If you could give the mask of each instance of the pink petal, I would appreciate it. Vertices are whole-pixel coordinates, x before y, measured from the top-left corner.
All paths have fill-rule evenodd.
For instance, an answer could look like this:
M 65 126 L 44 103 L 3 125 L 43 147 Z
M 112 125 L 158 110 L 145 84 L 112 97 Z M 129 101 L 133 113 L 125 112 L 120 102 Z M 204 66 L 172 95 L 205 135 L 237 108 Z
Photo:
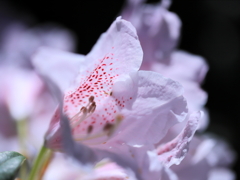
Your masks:
M 162 170 L 162 166 L 161 162 L 157 160 L 155 153 L 151 152 L 152 151 L 154 147 L 151 145 L 147 145 L 137 146 L 139 145 L 132 146 L 122 142 L 114 140 L 110 140 L 110 141 L 103 145 L 96 147 L 102 149 L 106 151 L 119 154 L 120 159 L 117 158 L 117 156 L 113 156 L 109 153 L 108 159 L 109 158 L 119 164 L 122 168 L 127 169 L 131 168 L 131 169 L 135 174 L 137 178 L 145 180 L 149 177 L 153 180 L 158 180 Z
M 163 171 L 162 175 L 162 179 L 160 180 L 179 180 L 178 176 L 173 172 L 175 171 L 173 171 L 169 168 L 164 168 Z
M 215 169 L 214 169 L 209 173 L 208 180 L 234 180 L 236 179 L 236 175 L 230 170 L 226 168 L 217 168 Z
M 181 164 L 176 166 L 176 165 L 171 166 L 171 169 L 177 174 L 180 179 L 189 180 L 191 180 L 197 177 L 198 180 L 203 180 L 207 179 L 211 177 L 215 177 L 215 169 L 217 169 L 221 167 L 225 167 L 231 164 L 235 158 L 235 154 L 226 143 L 220 140 L 210 136 L 197 136 L 195 135 L 191 141 L 189 148 L 189 151 L 184 159 L 181 163 Z M 230 171 L 228 170 L 226 169 L 226 171 Z
M 183 88 L 180 84 L 176 82 L 166 78 L 157 73 L 153 72 L 143 71 L 138 71 L 138 83 L 136 86 L 138 87 L 135 98 L 134 98 L 130 107 L 124 108 L 121 112 L 124 117 L 120 126 L 116 134 L 116 138 L 122 141 L 127 142 L 134 145 L 138 144 L 141 145 L 147 143 L 158 143 L 165 135 L 169 128 L 175 124 L 175 123 L 183 121 L 185 117 L 187 112 L 186 101 L 182 96 L 183 92 Z M 131 132 L 137 132 L 134 134 Z
M 144 51 L 144 61 L 161 60 L 165 60 L 176 46 L 180 35 L 181 22 L 178 16 L 174 13 L 168 11 L 167 9 L 170 4 L 169 1 L 164 1 L 155 5 L 149 5 L 141 3 L 137 1 L 137 3 L 129 3 L 127 7 L 123 11 L 123 17 L 133 23 L 137 30 L 139 37 L 141 43 Z
M 92 130 L 92 134 L 102 132 L 107 123 L 114 123 L 118 112 L 123 108 L 126 102 L 132 99 L 131 94 L 120 94 L 116 92 L 120 89 L 112 91 L 113 89 L 113 84 L 125 83 L 129 84 L 129 87 L 133 87 L 130 75 L 138 70 L 141 64 L 142 56 L 142 52 L 140 44 L 134 28 L 130 23 L 118 17 L 113 23 L 107 32 L 102 35 L 90 53 L 85 57 L 50 49 L 43 48 L 38 51 L 33 59 L 33 63 L 41 74 L 50 78 L 54 82 L 64 91 L 69 84 L 74 84 L 71 89 L 66 92 L 64 99 L 64 111 L 70 119 L 74 117 L 79 112 L 82 107 L 87 106 L 90 97 L 93 96 L 96 103 L 96 108 L 93 114 L 88 118 L 84 120 L 84 123 L 73 128 L 73 133 L 76 139 L 84 137 L 89 133 L 89 126 Z M 77 78 L 73 77 L 76 76 L 76 72 L 79 72 Z M 77 84 L 78 88 L 74 88 Z M 47 63 L 46 60 L 50 60 Z
M 68 51 L 73 51 L 75 47 L 74 37 L 69 31 L 56 25 L 49 25 L 51 24 L 39 26 L 31 29 L 27 27 L 27 25 L 20 23 L 13 23 L 6 27 L 3 36 L 3 45 L 0 51 L 2 58 L 6 63 L 19 64 L 22 66 L 26 66 L 31 67 L 29 60 L 33 54 L 39 47 L 44 46 L 60 49 Z
M 161 73 L 163 75 L 179 82 L 183 85 L 184 89 L 184 96 L 186 99 L 188 104 L 189 112 L 193 112 L 203 108 L 206 103 L 207 99 L 207 93 L 201 89 L 200 84 L 203 80 L 208 70 L 208 66 L 204 58 L 182 51 L 174 51 L 170 56 L 169 63 L 167 64 L 162 63 L 158 62 L 147 62 L 140 68 L 144 70 L 149 70 Z M 208 122 L 208 113 L 206 113 L 202 119 L 199 128 L 202 130 L 207 126 Z
M 28 70 L 23 70 L 11 67 L 2 67 L 0 75 L 1 86 L 0 90 L 1 94 L 0 95 L 0 99 L 4 98 L 4 101 L 8 107 L 10 112 L 12 116 L 15 120 L 21 120 L 28 117 L 34 109 L 34 106 L 39 95 L 43 87 L 43 83 L 42 82 L 35 72 Z
M 87 180 L 137 180 L 134 174 L 127 174 L 125 170 L 117 165 L 118 164 L 108 162 L 106 164 L 96 168 L 94 172 L 94 173 L 89 174 L 85 177 L 80 177 L 84 180 L 84 179 Z
M 186 155 L 186 154 L 188 150 L 188 145 L 192 138 L 194 134 L 197 129 L 199 122 L 200 117 L 201 119 L 202 113 L 200 112 L 196 112 L 191 114 L 188 121 L 186 126 L 183 130 L 176 138 L 164 145 L 160 146 L 157 150 L 157 152 L 159 156 L 159 160 L 164 163 L 167 167 L 169 167 L 174 164 L 180 164 L 180 163 Z
M 3 51 L 8 53 L 9 54 L 12 52 L 16 53 L 17 52 L 21 52 L 28 57 L 31 56 L 38 47 L 45 46 L 63 50 L 68 51 L 73 51 L 75 45 L 73 36 L 70 32 L 63 28 L 56 26 L 48 24 L 48 25 L 37 26 L 37 27 L 31 29 L 26 26 L 25 24 L 19 23 L 13 23 L 6 28 L 4 35 L 3 44 L 4 46 L 2 47 Z
M 65 52 L 60 50 L 44 47 L 38 49 L 33 58 L 33 64 L 37 70 L 37 71 L 43 75 L 48 77 L 59 86 L 63 93 L 64 92 L 70 88 L 75 86 L 75 78 L 78 74 L 80 66 L 84 59 L 84 56 L 75 54 L 69 52 Z
M 114 83 L 116 88 L 116 84 L 127 83 L 129 88 L 133 86 L 130 75 L 138 70 L 140 66 L 142 58 L 142 50 L 135 30 L 130 23 L 119 18 L 118 18 L 111 26 L 107 32 L 102 35 L 90 53 L 85 58 L 85 60 L 82 64 L 78 78 L 78 83 L 80 86 L 75 90 L 67 92 L 64 99 L 64 112 L 71 118 L 78 113 L 83 106 L 86 107 L 89 102 L 89 98 L 93 96 L 96 103 L 96 110 L 90 117 L 74 129 L 74 133 L 81 137 L 87 135 L 89 127 L 92 127 L 93 133 L 101 132 L 106 123 L 114 123 L 118 112 L 123 108 L 127 102 L 132 98 L 131 95 L 122 93 L 118 96 L 114 89 Z

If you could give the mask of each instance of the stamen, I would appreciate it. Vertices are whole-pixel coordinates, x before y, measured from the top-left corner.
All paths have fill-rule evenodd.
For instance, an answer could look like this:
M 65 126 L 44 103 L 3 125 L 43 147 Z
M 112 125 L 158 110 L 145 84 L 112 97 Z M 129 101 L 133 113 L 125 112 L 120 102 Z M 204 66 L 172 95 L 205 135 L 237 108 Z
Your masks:
M 89 106 L 88 111 L 88 113 L 93 113 L 95 111 L 96 107 L 96 103 L 94 102 Z
M 98 133 L 94 134 L 93 133 L 90 137 L 89 132 L 87 136 L 83 137 L 82 136 L 80 137 L 76 137 L 75 135 L 74 139 L 77 141 L 84 141 L 93 139 L 101 137 L 106 136 L 110 137 L 114 132 L 120 124 L 124 117 L 122 115 L 118 114 L 115 119 L 116 119 L 115 124 L 112 124 L 108 122 L 104 125 L 103 129 L 104 130 Z M 92 132 L 93 129 L 90 129 L 94 127 L 90 127 L 91 125 L 87 128 L 89 129 L 87 130 Z
M 70 124 L 72 129 L 79 125 L 80 123 L 86 119 L 93 113 L 94 113 L 94 112 L 96 108 L 96 104 L 94 100 L 94 96 L 92 96 L 89 98 L 89 102 L 86 107 L 84 106 L 81 108 L 79 112 L 70 119 Z
M 81 111 L 87 107 L 85 107 L 84 106 L 79 110 Z
M 71 128 L 75 128 L 77 126 L 85 119 L 86 119 L 87 114 L 87 110 L 88 111 L 86 107 L 82 107 L 80 111 L 81 112 L 78 112 L 75 116 L 70 119 L 70 124 Z
M 94 101 L 94 96 L 91 96 L 89 99 L 89 101 L 90 103 Z
M 71 121 L 73 121 L 77 120 L 78 116 L 82 113 L 86 113 L 86 110 L 87 108 L 83 106 L 78 113 L 71 118 Z
M 87 134 L 78 136 L 75 135 L 74 138 L 77 141 L 84 141 L 97 138 L 106 136 L 109 137 L 112 135 L 120 124 L 123 119 L 123 116 L 119 114 L 115 117 L 115 121 L 114 125 L 112 122 L 112 124 L 108 122 L 106 123 L 101 131 L 97 133 L 91 134 L 94 128 L 91 124 L 87 128 Z M 94 100 L 94 96 L 90 96 L 89 101 L 89 102 L 86 107 L 84 105 L 77 114 L 71 118 L 70 123 L 72 129 L 73 129 L 86 119 L 93 114 L 96 108 L 96 103 Z M 110 96 L 112 95 L 112 92 L 109 92 Z
M 87 108 L 86 107 L 82 107 L 82 111 L 84 115 L 85 114 L 87 113 Z

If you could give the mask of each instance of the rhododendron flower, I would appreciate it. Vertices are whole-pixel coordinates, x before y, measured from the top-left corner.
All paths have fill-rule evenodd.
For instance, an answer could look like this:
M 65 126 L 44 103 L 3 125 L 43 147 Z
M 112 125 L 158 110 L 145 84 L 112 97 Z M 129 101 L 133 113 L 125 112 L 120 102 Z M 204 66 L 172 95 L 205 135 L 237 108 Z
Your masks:
M 204 59 L 204 58 L 182 51 L 175 49 L 179 39 L 181 22 L 177 15 L 167 10 L 170 4 L 171 0 L 165 0 L 153 5 L 142 4 L 145 1 L 137 1 L 129 0 L 127 6 L 124 8 L 122 13 L 123 17 L 132 22 L 136 26 L 140 41 L 143 47 L 144 55 L 143 63 L 140 69 L 149 70 L 161 73 L 165 76 L 178 81 L 183 85 L 185 91 L 184 94 L 188 103 L 188 107 L 190 112 L 202 109 L 206 112 L 203 107 L 205 105 L 207 98 L 207 94 L 202 90 L 200 86 L 203 81 L 207 71 L 208 67 Z M 209 166 L 208 163 L 203 163 L 212 156 L 209 150 L 203 153 L 203 151 L 199 137 L 195 136 L 193 139 L 194 145 L 190 146 L 190 151 L 187 155 L 185 160 L 178 166 L 173 166 L 171 169 L 175 172 L 179 179 L 210 179 L 215 177 L 215 169 L 219 169 L 217 172 L 221 172 L 219 168 L 217 164 Z M 186 120 L 184 123 L 180 123 L 172 127 L 161 143 L 168 142 L 165 147 L 160 146 L 160 151 L 166 151 L 167 144 L 169 144 L 172 150 L 172 143 L 168 143 L 169 139 L 175 137 L 185 124 Z M 203 130 L 208 126 L 208 117 L 206 113 L 204 117 L 201 121 L 200 129 Z M 222 174 L 226 174 L 231 180 L 232 176 L 230 170 L 225 169 Z M 202 156 L 202 159 L 195 163 L 195 151 L 197 151 L 199 156 Z M 214 156 L 216 160 L 221 160 L 220 156 Z M 228 157 L 231 156 L 231 152 L 227 151 Z M 216 149 L 211 149 L 211 152 L 217 151 L 217 147 Z M 231 161 L 232 158 L 227 158 Z M 220 142 L 216 142 L 217 145 Z
M 37 74 L 32 71 L 28 70 L 21 70 L 16 68 L 10 67 L 1 67 L 0 74 L 0 87 L 1 85 L 0 92 L 0 97 L 1 101 L 5 102 L 8 107 L 13 118 L 17 120 L 21 120 L 28 117 L 33 112 L 36 101 L 43 87 L 43 84 L 41 80 L 37 75 Z
M 63 156 L 58 156 L 60 155 L 59 153 L 56 159 L 55 157 L 49 166 L 43 178 L 43 180 L 52 180 L 50 179 L 66 180 L 70 179 L 77 180 L 81 179 L 82 180 L 116 180 L 114 179 L 121 180 L 137 180 L 136 176 L 129 169 L 125 169 L 117 165 L 117 164 L 107 160 L 104 160 L 100 162 L 89 172 L 84 172 L 81 167 L 69 159 L 64 158 Z M 166 168 L 162 168 L 162 172 L 158 174 L 158 178 L 157 179 L 165 180 L 169 179 L 174 180 L 173 178 L 168 178 L 173 175 Z M 155 179 L 150 176 L 148 176 L 147 179 Z
M 178 16 L 174 13 L 167 10 L 171 3 L 171 0 L 163 0 L 156 4 L 152 5 L 148 4 L 144 4 L 144 0 L 128 0 L 126 6 L 121 13 L 122 17 L 127 20 L 131 22 L 136 28 L 144 53 L 144 57 L 143 64 L 144 64 L 148 61 L 164 61 L 171 53 L 177 46 L 180 35 L 181 22 Z
M 44 85 L 42 81 L 34 71 L 14 67 L 6 66 L 0 66 L 0 111 L 1 115 L 0 120 L 0 131 L 1 137 L 5 137 L 0 145 L 2 150 L 8 150 L 19 151 L 19 144 L 17 135 L 19 136 L 17 129 L 17 125 L 25 120 L 28 124 L 28 126 L 24 128 L 24 133 L 28 136 L 24 138 L 24 142 L 29 145 L 32 149 L 32 151 L 40 147 L 43 142 L 43 138 L 44 134 L 47 129 L 47 125 L 49 122 L 48 118 L 50 118 L 51 112 L 54 108 L 54 104 L 51 100 L 51 98 L 45 90 Z M 48 101 L 48 105 L 41 105 L 42 101 Z
M 169 169 L 164 167 L 163 164 L 166 166 L 170 166 L 173 164 L 179 164 L 184 157 L 187 152 L 187 146 L 197 128 L 199 116 L 201 114 L 198 113 L 191 115 L 191 116 L 186 127 L 179 136 L 172 141 L 165 145 L 161 145 L 161 147 L 151 152 L 148 152 L 148 156 L 150 160 L 150 167 L 145 165 L 140 171 L 147 171 L 149 168 L 153 170 L 154 169 L 159 168 L 160 171 L 154 176 L 153 174 L 143 174 L 145 175 L 143 179 L 160 179 L 164 180 L 169 179 L 173 180 L 176 179 L 176 175 Z M 128 170 L 116 165 L 115 163 L 107 161 L 100 162 L 92 171 L 87 173 L 83 171 L 80 167 L 68 165 L 66 166 L 65 160 L 60 155 L 60 158 L 56 158 L 51 162 L 50 166 L 45 175 L 46 180 L 51 179 L 59 179 L 60 176 L 62 180 L 72 177 L 72 179 L 78 179 L 77 176 L 80 179 L 99 180 L 103 178 L 111 180 L 111 179 L 118 178 L 123 180 L 128 179 L 135 179 L 135 176 Z M 141 160 L 141 164 L 146 163 L 143 159 L 139 153 L 139 149 L 131 147 L 133 148 L 129 149 L 130 153 L 128 159 L 134 162 Z M 110 149 L 114 152 L 119 147 L 113 147 Z M 59 173 L 59 168 L 61 169 L 61 173 Z M 55 172 L 57 167 L 58 173 Z M 124 148 L 124 146 L 120 146 L 120 148 Z
M 81 167 L 76 164 L 72 160 L 64 158 L 61 154 L 57 154 L 57 157 L 53 159 L 53 160 L 47 170 L 43 178 L 43 180 L 53 180 L 51 179 L 65 180 L 70 179 L 75 180 L 79 179 L 84 180 L 103 180 L 101 179 L 110 180 L 116 179 L 127 180 L 136 180 L 134 174 L 130 174 L 130 176 L 125 173 L 125 170 L 120 167 L 116 164 L 112 162 L 106 161 L 102 161 L 96 165 L 92 171 L 88 172 L 84 172 Z
M 234 180 L 235 176 L 233 172 L 226 168 L 231 164 L 235 158 L 235 154 L 230 148 L 227 143 L 219 139 L 209 136 L 197 136 L 193 138 L 189 148 L 189 151 L 184 160 L 182 161 L 181 166 L 172 166 L 173 171 L 178 175 L 179 179 L 189 180 L 197 178 L 199 180 L 211 180 L 215 179 L 230 180 Z M 220 179 L 219 174 L 223 175 Z
M 176 46 L 178 43 L 180 35 L 181 22 L 179 18 L 175 13 L 171 12 L 166 9 L 171 5 L 171 0 L 164 0 L 154 5 L 143 4 L 143 1 L 137 1 L 134 3 L 130 0 L 129 0 L 126 8 L 124 8 L 122 13 L 123 17 L 133 23 L 137 30 L 144 53 L 143 63 L 141 67 L 142 70 L 149 70 L 161 73 L 163 75 L 179 82 L 184 86 L 184 96 L 188 103 L 189 112 L 193 112 L 202 109 L 206 102 L 207 98 L 207 94 L 202 90 L 200 86 L 206 74 L 208 67 L 205 61 L 202 57 L 193 55 L 183 51 L 179 51 L 175 50 Z M 208 123 L 207 113 L 201 121 L 201 126 L 198 128 L 205 129 Z
M 146 177 L 147 171 L 155 171 L 156 173 L 152 179 L 159 178 L 159 173 L 162 168 L 162 162 L 159 160 L 155 161 L 157 154 L 151 160 L 151 153 L 147 155 L 147 151 L 154 150 L 155 146 L 165 135 L 170 127 L 179 122 L 183 121 L 187 114 L 187 110 L 186 103 L 182 95 L 184 90 L 180 84 L 172 80 L 166 78 L 157 73 L 146 71 L 138 71 L 142 60 L 142 50 L 134 27 L 127 21 L 118 18 L 113 23 L 106 33 L 102 35 L 90 53 L 86 56 L 72 54 L 57 50 L 46 48 L 41 48 L 33 59 L 33 64 L 41 74 L 57 84 L 64 94 L 63 103 L 63 109 L 57 109 L 53 117 L 48 131 L 46 135 L 46 146 L 51 148 L 60 150 L 64 148 L 62 142 L 63 137 L 60 130 L 60 122 L 62 111 L 68 116 L 72 134 L 75 141 L 79 141 L 88 146 L 95 149 L 95 148 L 115 154 L 122 154 L 126 161 L 132 164 L 134 160 L 139 169 L 144 172 L 138 176 Z M 199 113 L 194 119 L 189 118 L 189 122 L 194 122 L 187 125 L 186 128 L 192 127 L 190 131 L 182 136 L 189 136 L 189 141 L 197 128 L 198 121 L 201 116 Z M 176 151 L 182 152 L 181 147 Z M 182 158 L 184 155 L 180 157 L 172 155 L 177 158 Z M 83 150 L 78 153 L 85 153 Z M 179 140 L 179 143 L 184 141 Z
M 0 65 L 0 115 L 1 113 L 0 122 L 1 137 L 4 137 L 0 146 L 2 150 L 8 150 L 19 151 L 19 135 L 17 129 L 19 122 L 21 123 L 26 120 L 26 126 L 25 133 L 29 136 L 23 138 L 24 140 L 29 146 L 28 150 L 34 153 L 43 143 L 43 136 L 46 131 L 50 116 L 52 115 L 55 105 L 46 88 L 42 81 L 34 71 L 30 70 L 32 67 L 30 60 L 30 58 L 39 46 L 43 45 L 61 49 L 63 50 L 72 51 L 75 45 L 72 34 L 65 29 L 52 25 L 39 26 L 31 29 L 23 22 L 13 20 L 7 19 L 6 25 L 1 28 Z M 8 141 L 13 143 L 3 143 Z M 17 119 L 18 123 L 15 122 Z
M 115 138 L 121 140 L 125 137 L 130 143 L 134 142 L 135 144 L 156 143 L 164 136 L 168 128 L 177 122 L 182 121 L 185 117 L 187 112 L 185 100 L 182 96 L 183 91 L 181 85 L 156 73 L 143 71 L 137 71 L 141 64 L 142 54 L 141 47 L 134 28 L 127 22 L 118 18 L 112 25 L 106 33 L 102 35 L 92 51 L 86 56 L 81 56 L 45 48 L 41 49 L 35 57 L 34 62 L 35 66 L 44 74 L 56 79 L 62 89 L 64 88 L 58 75 L 53 70 L 60 70 L 59 73 L 63 73 L 60 68 L 67 68 L 64 66 L 57 69 L 54 65 L 59 67 L 61 63 L 72 64 L 72 72 L 66 72 L 77 75 L 77 79 L 70 79 L 68 85 L 75 83 L 70 89 L 65 89 L 64 104 L 63 110 L 69 117 L 73 135 L 76 140 L 86 141 L 96 136 L 95 143 L 105 143 L 106 138 L 110 135 Z M 50 146 L 57 145 L 59 139 L 49 133 L 47 136 L 47 142 Z M 51 134 L 53 128 L 59 120 L 58 109 L 50 127 Z M 132 136 L 129 140 L 129 136 L 135 129 L 139 130 L 137 136 Z M 116 132 L 116 127 L 119 130 L 113 136 L 112 131 Z M 67 75 L 64 80 L 69 77 L 71 78 L 75 76 Z M 120 131 L 124 128 L 124 133 Z M 146 140 L 148 136 L 152 137 Z M 144 120 L 149 117 L 148 121 Z M 145 127 L 142 126 L 144 121 Z

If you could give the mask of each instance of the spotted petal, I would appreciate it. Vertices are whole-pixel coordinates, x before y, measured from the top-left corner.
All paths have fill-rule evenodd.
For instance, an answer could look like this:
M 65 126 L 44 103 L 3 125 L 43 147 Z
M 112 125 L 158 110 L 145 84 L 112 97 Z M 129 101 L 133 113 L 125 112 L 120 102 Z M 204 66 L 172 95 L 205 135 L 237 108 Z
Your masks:
M 136 89 L 132 78 L 139 68 L 142 60 L 142 50 L 134 27 L 128 22 L 119 18 L 117 18 L 110 27 L 107 32 L 102 35 L 92 50 L 87 56 L 75 55 L 70 53 L 66 53 L 56 50 L 45 48 L 43 48 L 38 51 L 33 59 L 34 64 L 41 74 L 48 77 L 56 83 L 62 91 L 65 90 L 64 105 L 63 109 L 70 119 L 73 133 L 75 140 L 81 140 L 92 139 L 92 136 L 99 135 L 102 131 L 108 127 L 108 123 L 114 123 L 119 112 L 133 96 L 132 91 L 126 92 L 126 88 L 131 89 Z M 55 114 L 57 118 L 53 117 L 52 122 L 59 122 L 59 112 Z M 65 88 L 70 84 L 75 84 L 69 89 Z M 55 137 L 54 141 L 57 141 L 59 137 Z M 54 128 L 50 126 L 50 131 Z M 78 68 L 78 76 L 76 74 Z M 123 88 L 119 86 L 124 85 Z M 49 62 L 43 62 L 47 60 Z
M 201 118 L 202 114 L 202 112 L 196 112 L 191 114 L 185 128 L 182 131 L 176 138 L 169 142 L 164 145 L 160 146 L 157 150 L 157 152 L 159 156 L 159 160 L 163 162 L 167 167 L 169 167 L 174 164 L 178 165 L 183 159 L 185 157 L 188 150 L 188 145 L 192 138 L 194 134 L 198 127 L 199 123 L 199 119 Z

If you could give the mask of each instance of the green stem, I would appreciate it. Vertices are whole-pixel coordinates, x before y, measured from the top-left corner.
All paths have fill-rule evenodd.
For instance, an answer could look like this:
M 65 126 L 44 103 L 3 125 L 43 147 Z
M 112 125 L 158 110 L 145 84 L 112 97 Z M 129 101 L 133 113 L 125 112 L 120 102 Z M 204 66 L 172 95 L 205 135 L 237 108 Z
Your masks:
M 27 119 L 21 119 L 23 120 L 19 120 L 15 121 L 17 122 L 17 132 L 19 141 L 19 145 L 21 154 L 22 154 L 26 157 L 28 157 L 27 149 L 26 147 L 25 140 L 27 136 Z M 21 179 L 26 179 L 28 168 L 27 166 L 27 162 L 25 161 L 22 165 L 20 169 L 20 170 L 19 174 Z
M 17 120 L 17 132 L 19 141 L 20 149 L 21 153 L 25 156 L 27 156 L 26 147 L 25 140 L 27 136 L 27 120 L 25 119 L 21 120 Z
M 35 161 L 29 176 L 28 180 L 40 180 L 43 176 L 46 169 L 52 157 L 53 153 L 52 151 L 44 146 L 43 145 Z

